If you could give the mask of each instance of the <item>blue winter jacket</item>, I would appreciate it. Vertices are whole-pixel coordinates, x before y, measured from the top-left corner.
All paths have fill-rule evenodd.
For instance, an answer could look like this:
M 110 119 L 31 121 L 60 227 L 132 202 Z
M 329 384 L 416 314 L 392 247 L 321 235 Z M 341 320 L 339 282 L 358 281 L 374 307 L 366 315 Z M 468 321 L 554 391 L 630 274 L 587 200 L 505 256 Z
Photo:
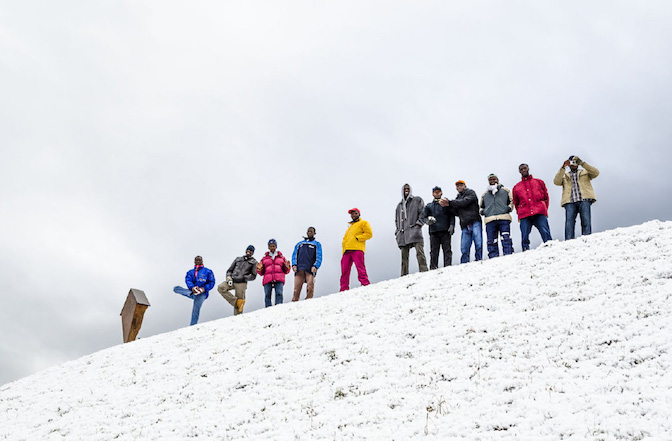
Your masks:
M 306 239 L 296 244 L 291 260 L 292 266 L 297 266 L 297 271 L 310 271 L 314 265 L 319 270 L 322 260 L 322 251 L 321 244 L 314 239 L 310 240 Z
M 214 287 L 215 283 L 215 277 L 213 272 L 209 269 L 205 267 L 201 267 L 198 272 L 198 276 L 196 278 L 196 268 L 188 271 L 185 277 L 185 281 L 188 289 L 191 290 L 196 286 L 203 288 L 205 291 L 205 298 L 207 299 L 209 295 L 209 291 Z

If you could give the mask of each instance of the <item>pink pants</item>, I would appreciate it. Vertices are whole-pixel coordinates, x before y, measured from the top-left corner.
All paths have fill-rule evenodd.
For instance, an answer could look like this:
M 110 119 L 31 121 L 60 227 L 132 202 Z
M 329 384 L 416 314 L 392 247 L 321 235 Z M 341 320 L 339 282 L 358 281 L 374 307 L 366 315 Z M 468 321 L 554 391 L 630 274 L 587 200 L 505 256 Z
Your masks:
M 358 274 L 358 279 L 363 287 L 370 284 L 366 271 L 364 259 L 364 252 L 360 250 L 347 250 L 343 255 L 341 263 L 342 274 L 340 280 L 340 291 L 344 291 L 349 289 L 349 283 L 352 264 L 354 263 Z

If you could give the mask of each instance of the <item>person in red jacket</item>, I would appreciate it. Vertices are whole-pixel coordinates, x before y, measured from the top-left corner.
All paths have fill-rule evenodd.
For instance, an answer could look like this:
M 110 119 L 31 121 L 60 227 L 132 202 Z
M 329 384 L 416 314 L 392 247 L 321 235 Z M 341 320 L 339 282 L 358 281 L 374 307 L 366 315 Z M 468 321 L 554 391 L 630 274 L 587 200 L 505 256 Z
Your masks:
M 547 189 L 543 180 L 534 178 L 529 173 L 529 166 L 526 164 L 520 164 L 519 169 L 522 178 L 520 182 L 513 187 L 513 200 L 519 219 L 522 238 L 522 250 L 525 251 L 529 250 L 530 242 L 529 237 L 532 227 L 534 226 L 539 230 L 543 243 L 552 239 L 547 218 L 548 214 L 549 201 L 549 197 Z
M 277 243 L 275 239 L 270 239 L 268 243 L 269 250 L 260 261 L 257 266 L 257 273 L 263 276 L 262 282 L 265 294 L 265 306 L 268 307 L 272 306 L 271 296 L 273 288 L 275 290 L 275 305 L 283 303 L 283 289 L 285 280 L 285 276 L 290 270 L 290 262 L 284 257 L 280 251 L 277 251 Z

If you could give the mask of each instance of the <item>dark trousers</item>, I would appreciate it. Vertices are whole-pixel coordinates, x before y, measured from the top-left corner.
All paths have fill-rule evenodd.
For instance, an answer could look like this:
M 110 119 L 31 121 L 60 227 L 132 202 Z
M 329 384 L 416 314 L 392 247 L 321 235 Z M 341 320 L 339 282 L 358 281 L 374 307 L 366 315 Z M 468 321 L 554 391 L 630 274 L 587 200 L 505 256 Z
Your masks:
M 443 250 L 443 267 L 452 265 L 451 234 L 447 231 L 443 231 L 430 233 L 430 269 L 437 269 L 438 267 L 439 251 L 441 247 Z
M 499 236 L 501 235 L 502 250 L 504 255 L 508 255 L 513 253 L 513 247 L 510 235 L 510 225 L 511 221 L 507 220 L 495 220 L 487 223 L 486 226 L 487 241 L 488 257 L 493 258 L 499 256 Z

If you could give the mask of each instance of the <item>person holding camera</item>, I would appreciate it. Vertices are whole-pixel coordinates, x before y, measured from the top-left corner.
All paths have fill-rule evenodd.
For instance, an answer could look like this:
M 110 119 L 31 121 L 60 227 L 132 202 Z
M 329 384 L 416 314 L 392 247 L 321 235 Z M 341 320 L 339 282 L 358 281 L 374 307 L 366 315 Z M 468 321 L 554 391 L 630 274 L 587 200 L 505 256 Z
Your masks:
M 242 314 L 245 302 L 245 295 L 247 286 L 247 282 L 254 280 L 256 277 L 256 271 L 257 261 L 252 257 L 256 248 L 252 245 L 248 245 L 244 255 L 235 259 L 227 271 L 225 282 L 218 285 L 217 289 L 224 299 L 232 305 L 234 309 L 234 315 Z M 234 290 L 235 295 L 229 291 Z
M 575 239 L 575 228 L 577 213 L 580 217 L 582 230 L 582 235 L 590 235 L 592 231 L 591 222 L 591 206 L 596 200 L 591 181 L 599 175 L 599 170 L 583 161 L 578 156 L 572 155 L 565 161 L 553 180 L 554 184 L 563 187 L 561 205 L 566 209 L 565 236 L 565 240 Z M 566 167 L 569 167 L 569 171 L 565 173 Z M 583 166 L 580 170 L 579 166 Z

